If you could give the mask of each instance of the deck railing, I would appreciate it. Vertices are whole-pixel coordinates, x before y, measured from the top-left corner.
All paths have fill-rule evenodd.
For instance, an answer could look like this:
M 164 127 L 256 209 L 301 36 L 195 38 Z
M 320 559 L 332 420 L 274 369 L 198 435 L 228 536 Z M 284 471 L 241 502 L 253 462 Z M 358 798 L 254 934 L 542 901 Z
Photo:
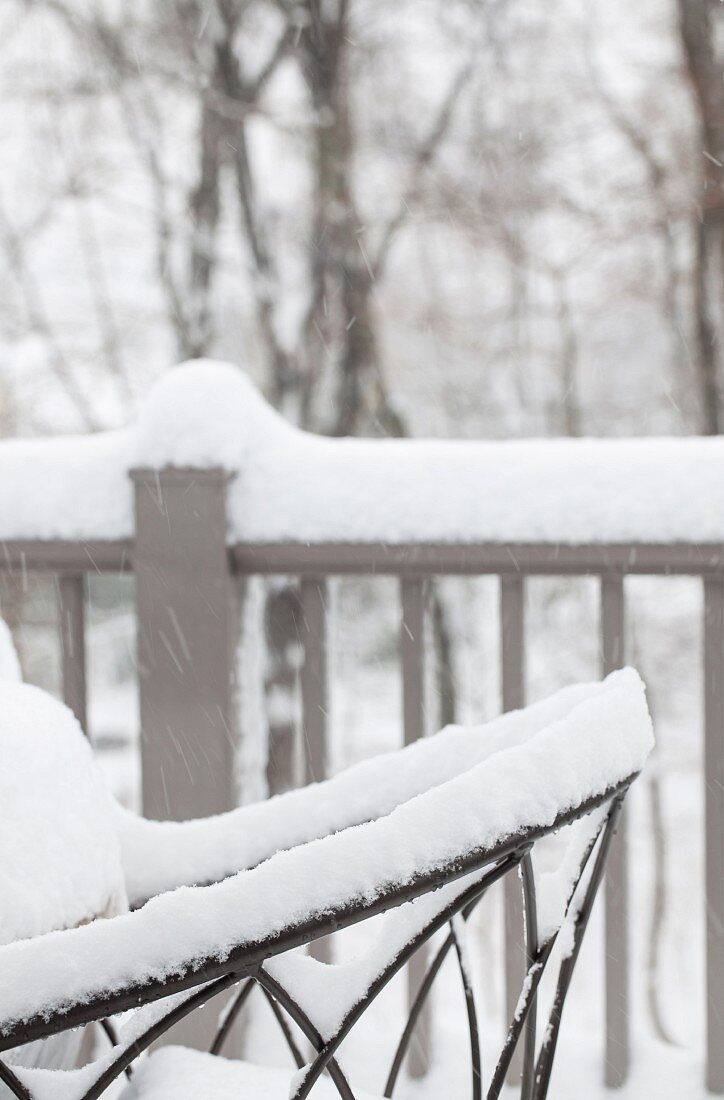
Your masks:
M 425 734 L 427 584 L 435 577 L 492 575 L 500 577 L 501 689 L 505 710 L 524 704 L 526 582 L 533 576 L 599 577 L 601 673 L 607 673 L 625 663 L 626 577 L 635 575 L 700 577 L 704 603 L 704 769 L 707 1087 L 724 1094 L 724 542 L 661 543 L 627 542 L 570 545 L 536 542 L 382 542 L 236 541 L 226 509 L 230 474 L 221 469 L 134 469 L 135 531 L 123 539 L 4 539 L 0 548 L 0 571 L 49 573 L 58 577 L 63 695 L 82 723 L 86 723 L 85 577 L 90 573 L 134 573 L 136 594 L 143 806 L 149 816 L 186 818 L 223 811 L 235 803 L 233 755 L 238 735 L 237 665 L 244 584 L 253 575 L 278 575 L 300 579 L 303 662 L 300 673 L 301 719 L 306 756 L 305 780 L 324 778 L 328 765 L 328 582 L 334 576 L 392 575 L 399 579 L 403 741 L 411 742 Z M 631 1021 L 629 940 L 630 928 L 626 824 L 623 820 L 610 863 L 605 894 L 605 1078 L 611 1086 L 623 1084 L 629 1070 Z M 506 900 L 508 997 L 520 988 L 522 915 L 518 896 L 512 889 Z

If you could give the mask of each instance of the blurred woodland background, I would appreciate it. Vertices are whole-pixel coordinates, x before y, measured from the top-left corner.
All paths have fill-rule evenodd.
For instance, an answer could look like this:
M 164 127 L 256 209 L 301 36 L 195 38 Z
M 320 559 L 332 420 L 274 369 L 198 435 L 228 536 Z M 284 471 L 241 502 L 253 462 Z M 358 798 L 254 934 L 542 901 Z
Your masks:
M 718 432 L 722 426 L 722 324 L 724 244 L 724 11 L 719 0 L 550 0 L 396 0 L 4 0 L 0 12 L 3 174 L 0 183 L 0 340 L 1 418 L 3 434 L 93 429 L 124 422 L 153 377 L 178 359 L 208 354 L 242 364 L 289 417 L 315 430 L 340 434 L 502 435 Z

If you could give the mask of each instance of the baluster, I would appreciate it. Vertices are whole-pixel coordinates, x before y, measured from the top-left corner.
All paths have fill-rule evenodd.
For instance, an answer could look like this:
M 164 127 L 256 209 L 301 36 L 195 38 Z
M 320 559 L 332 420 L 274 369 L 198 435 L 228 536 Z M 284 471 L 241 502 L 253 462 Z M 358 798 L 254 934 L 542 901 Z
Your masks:
M 85 635 L 85 580 L 83 574 L 60 576 L 57 581 L 57 599 L 61 655 L 62 691 L 64 701 L 77 718 L 84 732 L 88 735 L 87 716 L 87 691 Z
M 325 578 L 309 577 L 301 581 L 301 599 L 302 609 L 301 630 L 304 658 L 300 674 L 300 683 L 302 707 L 302 726 L 304 742 L 305 782 L 318 782 L 328 777 L 328 724 L 327 611 L 328 597 L 327 582 Z
M 705 731 L 704 759 L 705 845 L 707 1050 L 706 1077 L 707 1088 L 714 1093 L 724 1093 L 724 579 L 717 577 L 704 580 L 704 709 Z
M 520 576 L 505 577 L 501 578 L 500 599 L 500 634 L 502 703 L 504 712 L 525 706 L 525 596 L 524 579 Z M 526 956 L 523 900 L 517 876 L 507 875 L 504 881 L 505 977 L 505 998 L 506 1028 L 513 1017 L 526 973 Z M 508 1083 L 515 1084 L 520 1080 L 523 1066 L 523 1056 L 520 1044 L 512 1058 L 507 1077 Z
M 630 1059 L 630 1031 L 629 1024 L 630 1002 L 629 899 L 627 817 L 625 806 L 618 820 L 617 833 L 612 844 L 607 866 L 605 885 L 605 1042 L 604 1080 L 608 1087 L 621 1087 L 628 1077 Z M 601 579 L 601 671 L 605 675 L 623 666 L 625 643 L 625 605 L 623 576 L 606 576 Z
M 428 583 L 420 579 L 402 579 L 401 584 L 401 601 L 402 615 L 400 640 L 402 672 L 404 744 L 408 745 L 425 735 L 426 731 L 426 649 L 425 644 Z M 429 998 L 419 1016 L 411 1044 L 408 1065 L 409 1075 L 420 1078 L 429 1070 L 431 1034 L 430 1005 Z M 415 954 L 408 967 L 408 1004 L 412 1004 L 427 970 L 428 954 L 424 947 Z
M 305 655 L 300 672 L 300 688 L 302 708 L 302 730 L 304 753 L 305 783 L 316 782 L 327 779 L 329 769 L 328 746 L 328 636 L 327 623 L 328 587 L 326 577 L 308 577 L 301 580 L 301 613 L 300 634 Z M 332 958 L 332 944 L 329 936 L 310 945 L 310 954 L 321 961 L 330 962 Z

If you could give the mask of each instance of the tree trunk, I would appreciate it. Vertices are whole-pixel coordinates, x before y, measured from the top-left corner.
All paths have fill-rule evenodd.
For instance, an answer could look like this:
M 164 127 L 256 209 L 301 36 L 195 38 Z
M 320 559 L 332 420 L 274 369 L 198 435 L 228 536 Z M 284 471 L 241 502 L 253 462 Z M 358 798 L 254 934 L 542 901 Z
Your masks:
M 212 336 L 212 317 L 210 293 L 215 261 L 215 240 L 220 214 L 220 173 L 221 159 L 220 146 L 223 130 L 223 125 L 216 112 L 207 105 L 202 105 L 199 127 L 198 148 L 199 165 L 198 178 L 189 200 L 189 210 L 192 221 L 188 280 L 190 295 L 188 333 L 186 339 L 185 355 L 196 358 L 207 354 Z
M 694 279 L 693 293 L 694 323 L 703 431 L 707 434 L 719 434 L 722 428 L 721 373 L 724 276 L 724 71 L 720 44 L 724 13 L 720 0 L 679 0 L 679 23 L 684 57 L 698 115 L 701 160 L 699 205 L 695 236 Z

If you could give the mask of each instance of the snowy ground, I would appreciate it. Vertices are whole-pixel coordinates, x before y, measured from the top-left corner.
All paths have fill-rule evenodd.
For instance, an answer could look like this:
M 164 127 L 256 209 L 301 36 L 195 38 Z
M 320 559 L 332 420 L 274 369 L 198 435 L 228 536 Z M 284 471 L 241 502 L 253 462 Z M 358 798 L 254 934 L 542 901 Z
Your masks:
M 661 1016 L 673 1043 L 667 1045 L 655 1037 L 647 991 L 648 952 L 651 936 L 652 833 L 650 784 L 643 779 L 630 802 L 633 966 L 633 1069 L 629 1085 L 616 1096 L 640 1100 L 655 1093 L 660 1100 L 703 1099 L 703 879 L 700 681 L 700 595 L 697 583 L 689 580 L 635 580 L 628 585 L 632 624 L 629 654 L 649 682 L 659 746 L 654 766 L 660 774 L 666 839 L 666 909 L 656 984 Z M 400 685 L 395 660 L 397 621 L 396 587 L 392 581 L 379 580 L 365 584 L 346 582 L 337 589 L 333 652 L 333 765 L 335 769 L 400 743 Z M 528 689 L 531 700 L 563 684 L 597 674 L 596 589 L 593 582 L 533 581 L 530 587 Z M 138 790 L 135 694 L 118 654 L 128 653 L 134 644 L 132 615 L 98 616 L 89 648 L 94 655 L 91 722 L 98 739 L 99 758 L 121 800 L 134 805 Z M 602 1086 L 602 942 L 600 913 L 595 914 L 568 1005 L 551 1096 L 572 1100 L 610 1096 Z M 446 591 L 457 636 L 462 639 L 457 661 L 461 720 L 482 721 L 498 712 L 497 583 L 487 581 L 451 583 Z M 399 1095 L 424 1100 L 469 1093 L 465 1024 L 458 976 L 451 964 L 435 992 L 434 1069 L 423 1082 L 401 1081 Z M 499 898 L 492 896 L 483 904 L 470 932 L 479 1003 L 486 1034 L 485 1068 L 489 1074 L 502 1026 Z M 390 1055 L 403 1021 L 401 987 L 385 993 L 369 1023 L 349 1039 L 343 1060 L 363 1089 L 380 1092 Z M 247 1055 L 268 1064 L 286 1065 L 286 1056 L 266 1007 L 258 1005 L 247 1035 Z M 356 931 L 338 946 L 343 953 L 354 949 Z

